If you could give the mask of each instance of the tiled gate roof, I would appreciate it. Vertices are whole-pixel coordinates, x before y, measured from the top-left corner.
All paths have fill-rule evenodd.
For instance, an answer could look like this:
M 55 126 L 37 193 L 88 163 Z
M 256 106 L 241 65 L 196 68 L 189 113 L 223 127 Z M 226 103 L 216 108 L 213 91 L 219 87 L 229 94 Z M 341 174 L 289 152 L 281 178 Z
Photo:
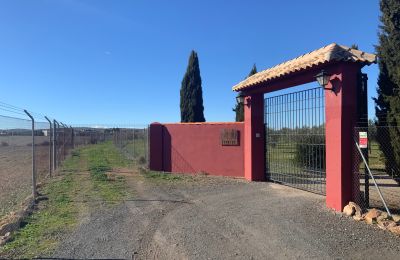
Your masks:
M 293 59 L 257 73 L 236 85 L 232 89 L 235 91 L 239 91 L 261 83 L 287 75 L 291 73 L 311 68 L 318 65 L 333 62 L 341 61 L 362 63 L 364 65 L 369 65 L 378 61 L 375 55 L 334 43 L 328 45 Z

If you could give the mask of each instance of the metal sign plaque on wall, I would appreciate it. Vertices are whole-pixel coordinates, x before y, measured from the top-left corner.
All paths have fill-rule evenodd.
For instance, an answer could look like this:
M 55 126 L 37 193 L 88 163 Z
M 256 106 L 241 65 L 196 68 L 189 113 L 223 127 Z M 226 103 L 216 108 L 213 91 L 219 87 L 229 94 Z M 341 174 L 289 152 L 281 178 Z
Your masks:
M 220 138 L 221 140 L 221 144 L 224 146 L 239 146 L 239 130 L 233 129 L 221 129 L 221 134 Z

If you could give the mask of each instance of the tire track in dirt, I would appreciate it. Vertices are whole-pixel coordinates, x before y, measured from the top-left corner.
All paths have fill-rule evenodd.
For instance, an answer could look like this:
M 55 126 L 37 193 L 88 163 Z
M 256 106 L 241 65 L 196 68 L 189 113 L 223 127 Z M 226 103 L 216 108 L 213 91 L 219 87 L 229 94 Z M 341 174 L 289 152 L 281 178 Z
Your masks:
M 127 185 L 134 195 L 134 196 L 110 207 L 96 200 L 88 201 L 91 212 L 83 217 L 78 228 L 63 241 L 61 242 L 60 246 L 53 255 L 53 257 L 71 258 L 94 258 L 155 259 L 164 258 L 162 254 L 168 248 L 159 243 L 160 239 L 157 232 L 160 222 L 173 211 L 187 203 L 182 195 L 171 191 L 166 184 L 165 188 L 162 184 L 150 182 L 139 174 L 127 172 L 120 174 L 125 176 Z M 174 255 L 175 259 L 182 258 Z
M 175 182 L 150 180 L 137 173 L 126 175 L 127 184 L 135 193 L 134 197 L 111 208 L 100 207 L 90 214 L 88 222 L 80 227 L 70 238 L 63 242 L 62 250 L 58 251 L 57 257 L 82 258 L 165 259 L 296 259 L 300 258 L 315 259 L 362 259 L 366 257 L 396 258 L 400 252 L 399 239 L 388 233 L 374 229 L 370 226 L 333 214 L 323 206 L 325 197 L 271 183 L 251 183 L 227 178 L 193 177 L 192 181 L 183 180 Z
M 136 199 L 136 207 L 139 200 L 146 204 L 141 210 L 143 215 L 148 217 L 148 219 L 143 221 L 147 224 L 140 240 L 140 246 L 135 259 L 163 259 L 167 258 L 172 259 L 181 259 L 185 257 L 176 253 L 168 242 L 159 231 L 161 223 L 173 212 L 183 207 L 190 202 L 187 202 L 185 197 L 181 194 L 174 192 L 170 189 L 167 189 L 168 185 L 163 187 L 158 184 L 151 183 L 141 180 L 133 183 L 129 186 L 134 187 L 137 194 Z

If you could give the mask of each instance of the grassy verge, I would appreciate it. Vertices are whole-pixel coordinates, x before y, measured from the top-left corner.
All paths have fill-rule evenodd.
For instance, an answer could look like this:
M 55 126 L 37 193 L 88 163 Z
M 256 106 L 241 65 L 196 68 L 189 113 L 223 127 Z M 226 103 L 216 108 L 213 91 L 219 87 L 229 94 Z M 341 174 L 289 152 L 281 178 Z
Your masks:
M 141 174 L 147 179 L 157 181 L 180 181 L 185 179 L 189 179 L 192 177 L 190 176 L 185 176 L 169 173 L 165 172 L 151 171 L 145 169 L 141 169 Z
M 142 156 L 144 157 L 145 156 L 146 148 L 147 143 L 146 145 L 147 140 L 143 138 L 137 139 L 135 137 L 135 140 L 131 140 L 126 143 L 123 148 L 126 151 L 130 153 L 136 158 L 138 158 Z
M 24 226 L 12 235 L 12 240 L 4 246 L 0 248 L 0 258 L 31 258 L 41 256 L 49 256 L 56 247 L 61 238 L 67 233 L 72 231 L 79 222 L 80 216 L 86 213 L 95 205 L 87 202 L 104 201 L 110 205 L 119 202 L 126 197 L 129 193 L 126 188 L 125 179 L 120 176 L 110 179 L 107 172 L 114 168 L 126 167 L 130 164 L 115 148 L 111 143 L 105 143 L 89 146 L 73 151 L 72 156 L 64 162 L 60 176 L 49 181 L 39 192 L 47 196 L 47 200 L 40 202 L 36 211 L 24 221 Z
M 75 207 L 74 203 L 72 203 L 74 192 L 76 190 L 78 183 L 76 178 L 74 178 L 74 173 L 78 170 L 77 166 L 80 157 L 74 155 L 66 161 L 63 170 L 63 177 L 55 179 L 43 187 L 40 192 L 46 195 L 48 200 L 38 206 L 38 210 L 26 219 L 23 227 L 13 235 L 12 241 L 6 244 L 0 251 L 0 257 L 21 258 L 30 258 L 40 255 L 45 255 L 55 248 L 57 241 L 56 236 L 70 230 L 77 224 L 77 215 L 79 211 L 79 207 Z
M 82 151 L 82 156 L 85 162 L 87 162 L 87 169 L 90 173 L 94 192 L 104 200 L 111 203 L 119 201 L 128 195 L 127 192 L 125 178 L 122 176 L 111 176 L 106 174 L 114 168 L 132 167 L 132 163 L 125 158 L 111 143 L 107 142 L 107 143 L 100 144 L 88 147 Z

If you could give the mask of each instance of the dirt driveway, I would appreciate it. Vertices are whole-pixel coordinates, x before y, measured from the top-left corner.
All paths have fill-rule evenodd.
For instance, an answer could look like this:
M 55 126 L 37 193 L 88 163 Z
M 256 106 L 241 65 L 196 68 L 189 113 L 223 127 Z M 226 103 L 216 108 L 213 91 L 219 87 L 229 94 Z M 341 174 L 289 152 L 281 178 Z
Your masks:
M 225 178 L 201 176 L 172 180 L 152 179 L 146 178 L 139 174 L 131 174 L 127 179 L 135 194 L 132 198 L 112 207 L 98 207 L 82 219 L 81 223 L 77 229 L 63 241 L 53 256 L 59 258 L 81 258 L 166 259 L 292 259 L 296 258 L 307 259 L 397 259 L 400 253 L 400 238 L 363 223 L 359 223 L 326 210 L 324 204 L 324 197 L 310 193 L 271 183 L 249 183 L 245 181 Z

